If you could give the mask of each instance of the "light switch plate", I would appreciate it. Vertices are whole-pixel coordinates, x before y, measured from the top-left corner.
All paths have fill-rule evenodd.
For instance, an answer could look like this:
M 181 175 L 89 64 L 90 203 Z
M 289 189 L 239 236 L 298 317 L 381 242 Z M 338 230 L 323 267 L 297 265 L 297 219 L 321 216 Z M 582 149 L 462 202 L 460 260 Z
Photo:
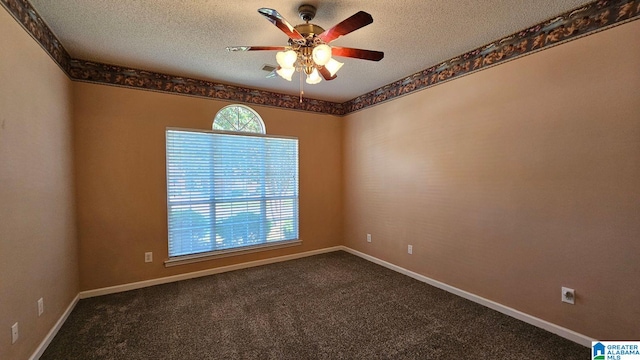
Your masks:
M 38 309 L 38 316 L 40 316 L 42 315 L 44 311 L 44 307 L 43 298 L 41 298 L 37 301 Z
M 13 344 L 17 341 L 19 337 L 18 326 L 18 322 L 14 323 L 11 328 L 12 338 L 12 344 Z

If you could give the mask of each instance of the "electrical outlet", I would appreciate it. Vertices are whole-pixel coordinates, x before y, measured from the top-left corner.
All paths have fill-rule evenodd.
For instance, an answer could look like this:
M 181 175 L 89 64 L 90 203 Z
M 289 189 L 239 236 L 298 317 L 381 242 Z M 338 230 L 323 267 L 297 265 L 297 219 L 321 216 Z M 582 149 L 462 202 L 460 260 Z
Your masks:
M 408 245 L 408 254 L 412 254 L 413 249 L 412 245 Z
M 42 315 L 44 311 L 44 307 L 43 298 L 41 298 L 37 301 L 38 309 L 38 316 L 40 316 Z
M 152 252 L 145 252 L 145 262 L 148 263 L 152 262 L 153 260 L 153 256 Z
M 17 322 L 11 327 L 12 339 L 12 344 L 13 344 L 17 341 L 19 337 L 18 326 L 18 322 Z
M 371 243 L 372 241 L 372 239 L 371 234 L 367 234 L 367 242 Z
M 575 290 L 570 288 L 564 287 L 561 288 L 562 292 L 562 296 L 561 298 L 562 302 L 565 302 L 571 304 L 575 304 Z

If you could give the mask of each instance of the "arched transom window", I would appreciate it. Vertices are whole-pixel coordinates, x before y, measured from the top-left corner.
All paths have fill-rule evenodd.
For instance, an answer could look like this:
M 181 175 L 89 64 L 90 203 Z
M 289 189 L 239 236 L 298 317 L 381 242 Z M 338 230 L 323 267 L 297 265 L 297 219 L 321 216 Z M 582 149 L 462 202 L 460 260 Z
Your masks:
M 215 116 L 212 126 L 213 130 L 217 130 L 239 132 L 247 132 L 265 134 L 266 130 L 263 121 L 256 111 L 246 106 L 234 104 L 222 108 Z

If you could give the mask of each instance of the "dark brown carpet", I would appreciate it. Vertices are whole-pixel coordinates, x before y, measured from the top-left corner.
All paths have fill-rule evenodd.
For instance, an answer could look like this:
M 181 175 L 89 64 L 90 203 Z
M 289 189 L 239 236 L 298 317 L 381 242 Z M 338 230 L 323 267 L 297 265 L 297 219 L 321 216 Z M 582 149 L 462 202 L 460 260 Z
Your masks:
M 41 359 L 365 359 L 581 359 L 589 359 L 589 349 L 527 324 L 344 252 L 335 252 L 306 258 L 99 297 L 81 300 L 48 348 Z

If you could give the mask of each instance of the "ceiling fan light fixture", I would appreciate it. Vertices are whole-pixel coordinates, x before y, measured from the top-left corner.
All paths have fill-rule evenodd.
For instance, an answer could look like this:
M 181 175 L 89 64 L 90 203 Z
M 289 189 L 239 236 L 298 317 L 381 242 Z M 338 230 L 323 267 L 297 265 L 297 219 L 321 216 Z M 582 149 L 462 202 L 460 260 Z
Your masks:
M 344 64 L 332 58 L 324 65 L 327 70 L 329 70 L 331 76 L 334 77 L 337 72 Z
M 280 68 L 276 70 L 276 72 L 279 76 L 288 81 L 292 81 L 292 75 L 294 74 L 295 70 L 295 68 L 286 68 L 280 67 Z
M 306 83 L 309 84 L 318 84 L 322 79 L 319 74 L 318 70 L 314 68 L 312 72 L 308 75 L 307 76 Z
M 331 59 L 331 55 L 332 55 L 330 46 L 329 46 L 325 44 L 321 44 L 313 48 L 312 55 L 313 60 L 317 65 L 322 66 L 326 65 Z
M 334 51 L 336 56 L 375 61 L 381 60 L 384 56 L 383 52 L 351 48 L 333 48 L 328 44 L 341 37 L 372 23 L 373 19 L 371 15 L 363 11 L 359 11 L 326 31 L 320 26 L 310 23 L 316 13 L 315 5 L 303 4 L 298 8 L 298 13 L 305 23 L 294 26 L 282 17 L 276 10 L 268 8 L 259 8 L 258 12 L 289 37 L 288 46 L 240 46 L 228 47 L 227 51 L 243 51 L 266 50 L 278 51 L 276 55 L 276 60 L 279 66 L 274 73 L 290 82 L 294 73 L 299 72 L 300 86 L 300 102 L 302 102 L 303 87 L 302 76 L 306 74 L 306 84 L 317 84 L 324 80 L 329 81 L 336 78 L 336 73 L 344 64 L 333 59 Z M 269 77 L 274 76 L 272 71 Z
M 298 55 L 294 50 L 289 50 L 283 52 L 281 51 L 276 53 L 276 60 L 279 65 L 283 68 L 288 69 L 293 69 L 295 66 L 295 62 L 297 61 Z

